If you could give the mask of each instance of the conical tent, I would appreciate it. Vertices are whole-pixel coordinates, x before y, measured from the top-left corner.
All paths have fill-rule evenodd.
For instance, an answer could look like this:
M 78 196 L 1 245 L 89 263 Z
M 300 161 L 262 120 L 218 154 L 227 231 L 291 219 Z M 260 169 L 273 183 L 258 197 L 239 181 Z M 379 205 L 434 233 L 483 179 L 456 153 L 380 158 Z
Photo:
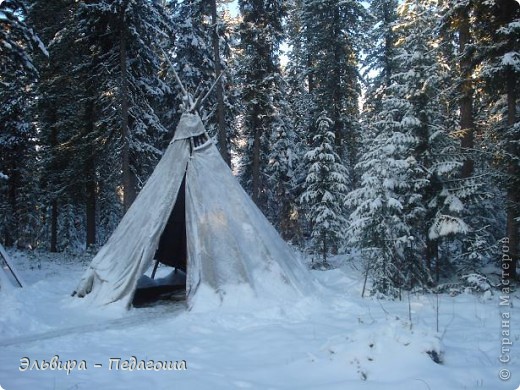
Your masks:
M 223 297 L 237 286 L 247 286 L 258 296 L 294 293 L 305 296 L 312 287 L 313 282 L 307 271 L 295 257 L 292 251 L 241 187 L 209 138 L 198 115 L 185 112 L 181 118 L 174 137 L 156 168 L 132 205 L 108 241 L 96 255 L 75 291 L 79 297 L 86 297 L 99 304 L 119 302 L 130 306 L 138 279 L 147 271 L 154 259 L 187 271 L 186 294 L 188 305 L 192 304 L 196 295 L 204 286 Z

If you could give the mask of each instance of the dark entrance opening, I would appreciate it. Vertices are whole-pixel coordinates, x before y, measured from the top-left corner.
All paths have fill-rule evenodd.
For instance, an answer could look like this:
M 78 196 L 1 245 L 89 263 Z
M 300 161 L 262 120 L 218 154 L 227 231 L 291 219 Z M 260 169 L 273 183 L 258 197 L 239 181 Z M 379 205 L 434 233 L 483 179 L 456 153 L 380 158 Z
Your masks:
M 177 196 L 176 202 L 161 235 L 158 248 L 154 256 L 155 263 L 151 278 L 146 275 L 142 276 L 138 283 L 132 303 L 133 307 L 142 307 L 151 305 L 159 301 L 172 300 L 177 301 L 185 299 L 186 289 L 187 253 L 186 223 L 185 204 L 185 185 L 186 175 L 184 177 Z M 170 273 L 164 277 L 153 279 L 156 270 L 159 263 L 166 265 Z
M 186 273 L 187 259 L 186 219 L 185 210 L 185 183 L 186 177 L 185 175 L 180 187 L 176 202 L 161 236 L 158 248 L 154 257 L 159 262 L 181 270 Z

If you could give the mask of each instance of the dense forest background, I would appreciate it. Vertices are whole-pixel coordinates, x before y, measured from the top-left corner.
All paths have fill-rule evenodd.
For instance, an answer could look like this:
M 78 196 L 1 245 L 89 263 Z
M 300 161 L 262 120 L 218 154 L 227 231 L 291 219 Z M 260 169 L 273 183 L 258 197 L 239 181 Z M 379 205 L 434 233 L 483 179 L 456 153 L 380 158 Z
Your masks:
M 455 282 L 475 283 L 475 274 L 484 278 L 493 265 L 506 282 L 514 280 L 519 252 L 520 110 L 520 4 L 515 0 L 237 0 L 238 15 L 230 11 L 230 1 L 207 0 L 163 1 L 155 0 L 0 0 L 0 240 L 4 245 L 59 251 L 94 250 L 105 242 L 146 181 L 172 137 L 180 114 L 181 92 L 175 80 L 173 67 L 189 91 L 206 91 L 221 76 L 200 112 L 223 157 L 256 203 L 286 239 L 311 255 L 315 267 L 328 268 L 330 255 L 356 251 L 361 256 L 375 293 L 398 297 L 402 290 L 440 288 Z

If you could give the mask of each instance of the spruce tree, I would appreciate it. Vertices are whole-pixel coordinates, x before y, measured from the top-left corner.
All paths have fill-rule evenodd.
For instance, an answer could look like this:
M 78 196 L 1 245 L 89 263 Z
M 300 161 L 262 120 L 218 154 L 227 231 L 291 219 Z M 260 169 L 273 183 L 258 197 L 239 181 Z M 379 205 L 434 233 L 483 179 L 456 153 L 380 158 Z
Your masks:
M 440 3 L 440 15 L 438 22 L 439 48 L 440 60 L 444 65 L 446 72 L 441 104 L 444 108 L 445 122 L 453 138 L 461 143 L 456 147 L 462 162 L 458 175 L 458 191 L 464 194 L 464 208 L 460 213 L 473 229 L 465 235 L 457 237 L 450 243 L 451 263 L 458 275 L 462 276 L 481 271 L 483 265 L 493 257 L 496 250 L 496 242 L 501 237 L 499 233 L 503 224 L 500 211 L 502 207 L 502 196 L 496 185 L 490 148 L 486 140 L 485 126 L 480 123 L 481 117 L 489 108 L 486 95 L 479 93 L 478 70 L 486 51 L 486 43 L 480 36 L 482 31 L 487 30 L 486 23 L 487 17 L 482 18 L 482 13 L 487 7 L 485 3 L 462 0 L 448 0 Z
M 298 238 L 297 204 L 295 168 L 298 162 L 297 151 L 297 136 L 294 130 L 290 106 L 284 97 L 284 91 L 280 91 L 274 97 L 277 110 L 272 127 L 272 131 L 269 139 L 270 151 L 268 157 L 268 163 L 266 171 L 268 175 L 268 204 L 267 215 L 277 228 L 284 239 L 290 240 Z
M 37 35 L 27 22 L 27 9 L 24 1 L 16 0 L 5 0 L 0 3 L 0 160 L 0 174 L 2 178 L 0 185 L 0 233 L 6 245 L 12 245 L 16 242 L 31 241 L 24 227 L 28 225 L 35 209 L 33 200 L 30 196 L 30 190 L 33 185 L 31 171 L 33 167 L 30 162 L 34 156 L 34 145 L 32 141 L 35 136 L 35 130 L 27 114 L 30 106 L 34 83 L 38 75 L 34 62 L 34 52 L 39 51 L 46 55 L 47 51 Z
M 194 94 L 198 88 L 206 92 L 210 87 L 214 80 L 213 52 L 211 36 L 212 29 L 211 12 L 209 1 L 195 0 L 182 1 L 179 6 L 172 19 L 172 23 L 175 29 L 175 49 L 174 54 L 177 71 L 183 82 L 187 90 Z
M 163 144 L 163 139 L 168 133 L 154 109 L 154 104 L 169 88 L 158 75 L 162 62 L 161 58 L 167 49 L 160 45 L 173 42 L 173 32 L 171 23 L 162 5 L 144 0 L 117 0 L 108 4 L 103 1 L 96 1 L 81 5 L 78 13 L 80 34 L 91 49 L 92 62 L 88 65 L 90 74 L 96 78 L 98 87 L 96 101 L 97 106 L 101 109 L 95 129 L 104 129 L 103 141 L 109 148 L 110 153 L 117 151 L 122 173 L 123 202 L 125 210 L 131 205 L 138 189 L 151 172 L 161 154 L 159 146 Z
M 324 110 L 328 112 L 334 125 L 336 148 L 351 171 L 357 157 L 357 145 L 359 141 L 358 106 L 360 94 L 359 74 L 358 69 L 359 61 L 358 57 L 363 47 L 364 33 L 367 27 L 367 14 L 364 6 L 361 1 L 353 0 L 344 1 L 334 0 L 303 0 L 301 4 L 301 18 L 305 61 L 308 89 L 313 101 L 312 123 L 316 123 L 316 119 Z
M 71 0 L 61 0 L 45 1 L 35 0 L 29 10 L 29 17 L 41 37 L 48 44 L 49 58 L 37 57 L 40 73 L 40 77 L 36 92 L 39 98 L 33 109 L 35 121 L 40 130 L 37 139 L 39 151 L 37 161 L 38 185 L 34 189 L 34 196 L 38 196 L 44 226 L 39 239 L 49 245 L 50 251 L 54 252 L 65 249 L 69 245 L 79 245 L 74 239 L 86 230 L 84 224 L 77 223 L 79 217 L 74 215 L 73 210 L 77 211 L 82 221 L 86 219 L 92 238 L 87 245 L 95 243 L 96 218 L 89 209 L 89 219 L 84 215 L 86 194 L 92 196 L 93 190 L 88 191 L 86 183 L 92 181 L 92 175 L 88 173 L 84 161 L 85 151 L 93 149 L 88 140 L 77 136 L 86 133 L 83 129 L 95 121 L 95 114 L 85 112 L 86 104 L 92 104 L 92 88 L 88 87 L 89 74 L 74 70 L 90 60 L 90 52 L 75 33 L 77 4 Z M 79 242 L 86 242 L 84 235 Z
M 175 29 L 175 46 L 173 54 L 177 71 L 186 89 L 192 93 L 207 93 L 216 81 L 217 83 L 200 109 L 209 135 L 218 135 L 218 146 L 225 161 L 230 165 L 229 141 L 233 110 L 231 106 L 230 97 L 226 92 L 229 88 L 231 81 L 230 70 L 226 62 L 229 55 L 229 36 L 228 27 L 218 11 L 217 1 L 190 0 L 180 3 L 172 16 L 172 22 Z
M 407 114 L 408 118 L 405 123 L 406 131 L 417 139 L 413 154 L 423 173 L 416 178 L 418 195 L 422 197 L 422 204 L 426 211 L 414 222 L 418 229 L 423 225 L 422 244 L 422 255 L 428 269 L 433 270 L 439 275 L 441 258 L 439 251 L 439 244 L 443 237 L 452 237 L 460 234 L 465 235 L 470 229 L 460 216 L 464 206 L 464 199 L 470 196 L 464 182 L 457 179 L 462 164 L 460 150 L 449 133 L 449 123 L 443 110 L 442 100 L 445 75 L 443 65 L 439 60 L 436 42 L 433 38 L 439 10 L 433 2 L 404 1 L 400 9 L 402 19 L 398 28 L 401 40 L 398 50 L 398 57 L 401 69 L 395 78 L 399 95 L 407 100 L 411 107 Z
M 308 173 L 305 183 L 305 188 L 300 200 L 304 212 L 311 225 L 311 247 L 313 252 L 321 257 L 317 262 L 316 267 L 329 268 L 328 255 L 337 251 L 345 234 L 346 222 L 344 204 L 349 184 L 348 173 L 335 149 L 335 136 L 333 123 L 331 119 L 327 117 L 326 112 L 318 117 L 317 132 L 314 137 L 314 147 L 305 156 Z
M 250 1 L 240 0 L 239 5 L 242 16 L 242 21 L 240 25 L 240 48 L 241 52 L 240 69 L 241 96 L 243 107 L 241 127 L 239 136 L 243 138 L 242 179 L 244 186 L 251 194 L 254 201 L 260 208 L 266 211 L 268 202 L 268 184 L 266 177 L 268 163 L 269 141 L 279 119 L 280 103 L 276 101 L 280 89 L 280 69 L 278 51 L 283 37 L 282 20 L 285 14 L 284 2 L 279 0 L 254 0 Z
M 139 186 L 147 177 L 155 165 L 168 138 L 156 107 L 170 87 L 160 79 L 163 45 L 171 45 L 174 39 L 171 24 L 162 6 L 158 3 L 129 1 L 99 2 L 77 2 L 65 0 L 51 2 L 35 1 L 31 7 L 31 16 L 50 43 L 50 61 L 42 63 L 42 80 L 38 92 L 42 98 L 38 102 L 36 119 L 41 129 L 39 140 L 42 199 L 49 233 L 51 251 L 71 245 L 91 245 L 104 241 L 121 216 L 120 195 L 127 208 Z
M 480 39 L 487 44 L 483 46 L 481 74 L 486 90 L 489 95 L 490 114 L 485 122 L 490 133 L 489 138 L 499 142 L 490 146 L 495 153 L 495 161 L 500 173 L 500 187 L 505 189 L 506 200 L 505 204 L 506 222 L 505 230 L 508 252 L 501 258 L 504 278 L 513 281 L 517 279 L 517 266 L 520 255 L 520 197 L 517 192 L 520 182 L 520 148 L 518 144 L 520 137 L 520 124 L 518 112 L 518 102 L 520 94 L 519 82 L 520 76 L 520 56 L 518 52 L 520 45 L 520 5 L 512 0 L 506 0 L 494 3 L 485 3 L 479 18 L 481 22 L 486 28 L 480 31 Z
M 36 47 L 46 54 L 46 50 L 40 39 L 31 27 L 26 23 L 27 15 L 27 9 L 24 1 L 20 0 L 3 0 L 0 4 L 0 52 L 2 55 L 0 58 L 1 80 L 1 84 L 4 89 L 13 85 L 22 88 L 28 77 L 36 77 L 37 71 L 33 62 L 32 53 Z
M 367 271 L 373 281 L 373 291 L 391 297 L 398 297 L 402 288 L 410 287 L 410 280 L 423 280 L 426 273 L 417 253 L 414 219 L 425 213 L 420 201 L 420 197 L 415 192 L 415 179 L 420 173 L 418 165 L 411 152 L 415 145 L 416 139 L 403 128 L 404 115 L 397 114 L 410 106 L 406 101 L 392 96 L 394 92 L 389 88 L 386 96 L 381 96 L 381 111 L 374 125 L 375 137 L 364 147 L 365 151 L 355 169 L 361 172 L 360 187 L 349 193 L 347 199 L 347 206 L 353 210 L 349 219 L 347 236 L 349 244 L 360 249 L 365 262 Z
M 443 108 L 446 76 L 440 57 L 434 33 L 438 10 L 432 2 L 403 1 L 399 9 L 400 18 L 394 29 L 397 34 L 394 62 L 396 66 L 390 85 L 385 90 L 382 105 L 375 127 L 376 140 L 368 145 L 358 167 L 362 173 L 362 187 L 349 195 L 349 205 L 355 207 L 351 220 L 352 226 L 349 240 L 367 252 L 376 291 L 393 295 L 401 289 L 429 285 L 433 282 L 432 275 L 440 276 L 441 266 L 450 258 L 439 251 L 441 242 L 451 243 L 455 238 L 463 237 L 471 230 L 464 218 L 464 213 L 475 194 L 476 185 L 460 176 L 463 163 L 459 145 L 450 133 L 450 120 Z
M 395 57 L 397 34 L 393 31 L 397 21 L 397 14 L 398 0 L 373 0 L 370 4 L 370 13 L 372 25 L 368 37 L 371 43 L 367 48 L 367 52 L 362 64 L 364 73 L 368 83 L 368 87 L 366 92 L 364 112 L 369 115 L 372 113 L 380 111 L 379 105 L 381 101 L 383 92 L 391 83 L 392 76 L 396 70 Z
M 294 153 L 293 163 L 292 183 L 294 195 L 298 200 L 305 189 L 305 181 L 308 174 L 305 163 L 305 155 L 313 145 L 313 130 L 315 126 L 315 121 L 316 103 L 309 89 L 309 82 L 308 53 L 306 49 L 306 38 L 304 33 L 304 0 L 292 0 L 287 3 L 289 10 L 286 23 L 287 29 L 287 40 L 291 48 L 287 54 L 288 59 L 284 74 L 288 84 L 288 101 L 290 105 L 291 118 L 295 139 L 291 149 Z M 294 212 L 291 217 L 295 224 L 295 231 L 297 235 L 293 237 L 293 242 L 297 242 L 302 247 L 306 246 L 302 239 L 308 234 L 303 213 Z

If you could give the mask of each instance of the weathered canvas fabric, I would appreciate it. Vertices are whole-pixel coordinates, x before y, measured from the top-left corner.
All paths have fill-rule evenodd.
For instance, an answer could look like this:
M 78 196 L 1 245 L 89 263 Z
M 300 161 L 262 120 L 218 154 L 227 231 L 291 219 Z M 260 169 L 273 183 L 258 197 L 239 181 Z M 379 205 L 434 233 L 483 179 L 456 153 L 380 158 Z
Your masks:
M 99 304 L 118 302 L 130 305 L 138 280 L 153 262 L 161 237 L 178 196 L 185 175 L 185 200 L 187 255 L 187 284 L 186 289 L 188 305 L 192 305 L 198 290 L 203 286 L 219 295 L 223 300 L 228 291 L 242 285 L 249 286 L 255 296 L 271 296 L 281 294 L 305 295 L 313 284 L 307 271 L 296 258 L 292 251 L 241 187 L 209 138 L 204 137 L 205 142 L 199 144 L 193 140 L 206 132 L 198 115 L 183 113 L 174 138 L 151 176 L 105 246 L 100 250 L 83 276 L 76 291 L 77 295 Z

